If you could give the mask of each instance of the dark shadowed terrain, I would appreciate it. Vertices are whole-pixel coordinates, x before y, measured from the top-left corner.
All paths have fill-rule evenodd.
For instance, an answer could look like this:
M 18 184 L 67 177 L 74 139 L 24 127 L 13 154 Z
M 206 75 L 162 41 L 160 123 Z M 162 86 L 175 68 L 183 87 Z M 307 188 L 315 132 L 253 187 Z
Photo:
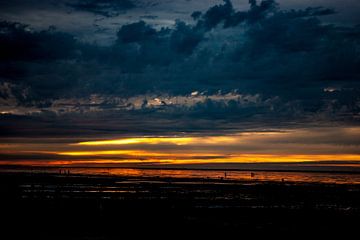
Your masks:
M 238 235 L 251 234 L 255 236 L 261 234 L 295 234 L 300 235 L 316 233 L 354 233 L 358 231 L 360 212 L 360 186 L 355 184 L 336 184 L 289 182 L 243 181 L 205 179 L 148 177 L 124 177 L 93 175 L 74 175 L 42 173 L 1 173 L 0 178 L 1 214 L 4 221 L 3 228 L 8 240 L 23 237 L 34 239 L 117 239 L 143 235 L 172 238 L 168 233 L 185 237 L 194 234 L 208 235 L 217 234 L 227 235 L 234 234 Z

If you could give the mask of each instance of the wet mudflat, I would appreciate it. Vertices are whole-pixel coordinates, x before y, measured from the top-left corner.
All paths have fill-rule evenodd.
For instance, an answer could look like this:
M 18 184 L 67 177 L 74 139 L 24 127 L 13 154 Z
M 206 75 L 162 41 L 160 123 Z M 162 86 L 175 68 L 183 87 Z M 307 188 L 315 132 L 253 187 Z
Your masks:
M 277 234 L 332 233 L 349 233 L 358 231 L 360 219 L 360 184 L 332 184 L 300 182 L 242 181 L 218 179 L 156 177 L 110 176 L 76 174 L 34 173 L 14 173 L 0 173 L 1 214 L 6 223 L 2 226 L 10 240 L 20 236 L 36 238 L 67 239 L 120 239 L 130 235 L 167 236 L 169 231 L 178 237 L 196 233 L 204 235 L 217 233 L 224 234 L 262 234 L 273 233 Z

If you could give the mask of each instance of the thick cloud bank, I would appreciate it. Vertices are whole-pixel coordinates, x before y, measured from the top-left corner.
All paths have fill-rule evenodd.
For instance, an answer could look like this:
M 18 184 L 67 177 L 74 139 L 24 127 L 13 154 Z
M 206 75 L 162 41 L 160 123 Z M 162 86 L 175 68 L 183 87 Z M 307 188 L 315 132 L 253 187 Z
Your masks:
M 84 113 L 94 97 L 104 99 L 97 105 L 96 110 L 122 112 L 138 112 L 149 111 L 170 118 L 179 112 L 191 118 L 226 118 L 235 116 L 244 120 L 260 116 L 264 119 L 295 120 L 310 116 L 316 118 L 334 119 L 359 120 L 360 106 L 359 80 L 360 76 L 360 26 L 339 26 L 322 22 L 320 17 L 335 14 L 337 9 L 317 7 L 303 9 L 283 10 L 274 0 L 250 1 L 248 10 L 236 10 L 230 0 L 225 1 L 202 12 L 195 10 L 191 15 L 193 22 L 177 20 L 173 26 L 160 28 L 142 20 L 119 26 L 113 45 L 105 46 L 80 41 L 72 34 L 60 31 L 53 27 L 41 31 L 24 24 L 4 20 L 0 22 L 0 106 L 2 113 L 17 114 L 63 114 L 71 112 Z M 86 11 L 107 17 L 138 7 L 132 1 L 72 1 L 67 5 L 78 11 Z M 250 103 L 245 101 L 243 96 L 251 96 Z M 151 102 L 159 103 L 160 107 L 151 107 Z M 183 99 L 174 105 L 171 99 Z M 202 99 L 191 105 L 195 97 Z M 58 105 L 66 101 L 68 105 Z M 229 100 L 228 96 L 237 96 Z

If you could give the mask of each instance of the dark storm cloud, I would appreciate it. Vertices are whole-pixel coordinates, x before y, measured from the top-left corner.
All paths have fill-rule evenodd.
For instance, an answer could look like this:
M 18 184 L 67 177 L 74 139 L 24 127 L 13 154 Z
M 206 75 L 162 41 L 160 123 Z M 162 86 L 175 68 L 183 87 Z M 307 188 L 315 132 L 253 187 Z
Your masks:
M 126 43 L 141 42 L 150 40 L 156 37 L 157 31 L 153 28 L 145 23 L 144 21 L 129 24 L 122 27 L 121 28 L 117 33 L 118 37 L 118 41 L 121 43 Z
M 117 44 L 124 44 L 135 43 L 139 44 L 141 48 L 145 49 L 149 43 L 153 42 L 156 46 L 152 55 L 156 55 L 157 48 L 161 48 L 160 44 L 165 46 L 167 51 L 174 51 L 178 53 L 191 54 L 196 47 L 203 39 L 204 32 L 197 29 L 181 21 L 177 21 L 173 29 L 161 29 L 159 32 L 149 25 L 148 25 L 143 21 L 138 22 L 122 26 L 117 35 L 118 39 Z
M 1 21 L 0 24 L 0 49 L 1 53 L 0 57 L 0 61 L 25 61 L 48 60 L 65 59 L 72 58 L 77 47 L 76 45 L 76 41 L 72 35 L 55 31 L 54 27 L 44 31 L 36 32 L 32 31 L 28 28 L 29 26 L 19 23 L 5 21 Z
M 87 0 L 83 1 L 76 1 L 67 3 L 67 5 L 79 11 L 85 11 L 100 15 L 107 17 L 112 17 L 124 12 L 127 10 L 132 9 L 136 7 L 132 0 Z
M 79 53 L 81 46 L 71 34 L 60 32 L 51 27 L 47 30 L 39 31 L 32 31 L 27 25 L 3 21 L 0 24 L 0 49 L 1 53 L 0 58 L 0 77 L 5 80 L 9 80 L 17 84 L 24 84 L 34 89 L 35 93 L 40 95 L 46 98 L 62 91 L 63 89 L 71 87 L 73 76 L 68 76 L 68 69 L 73 68 L 73 64 L 67 64 L 67 62 L 76 58 Z
M 258 119 L 263 121 L 282 120 L 347 118 L 357 121 L 360 110 L 359 88 L 360 66 L 359 52 L 360 30 L 358 26 L 337 26 L 323 23 L 318 17 L 336 13 L 333 9 L 315 7 L 302 10 L 282 10 L 275 1 L 267 0 L 259 2 L 251 1 L 248 11 L 236 10 L 229 0 L 208 9 L 205 13 L 195 12 L 192 16 L 196 22 L 192 24 L 179 20 L 171 27 L 158 28 L 144 21 L 139 21 L 122 25 L 117 32 L 115 42 L 110 46 L 102 46 L 82 42 L 72 35 L 52 28 L 41 31 L 34 30 L 22 24 L 3 21 L 0 25 L 0 35 L 1 47 L 0 63 L 1 91 L 5 93 L 15 92 L 23 97 L 16 102 L 17 107 L 26 105 L 35 109 L 45 115 L 57 114 L 68 111 L 63 107 L 61 111 L 54 110 L 55 100 L 68 99 L 62 106 L 69 106 L 80 113 L 85 112 L 84 108 L 95 108 L 87 100 L 91 94 L 106 96 L 113 99 L 100 104 L 102 110 L 130 111 L 131 118 L 137 115 L 150 114 L 155 119 L 169 119 L 172 124 L 175 118 L 188 118 L 179 129 L 199 129 L 199 125 L 191 127 L 191 119 L 225 119 L 229 121 L 241 121 L 245 119 Z M 166 96 L 188 96 L 188 101 L 192 101 L 188 94 L 197 91 L 205 99 L 190 107 L 171 104 L 165 100 Z M 224 96 L 234 91 L 245 95 L 258 96 L 256 101 L 245 105 L 242 98 L 230 100 L 214 100 L 211 96 Z M 141 97 L 143 108 L 137 109 L 132 107 L 133 102 L 126 99 L 142 95 L 152 97 Z M 110 1 L 99 2 L 87 1 L 90 5 L 101 11 L 110 6 Z M 149 107 L 148 101 L 156 99 L 160 104 L 159 108 Z M 115 97 L 122 98 L 127 105 L 119 105 Z M 19 99 L 15 96 L 6 98 L 3 102 L 7 99 Z M 23 87 L 24 91 L 19 93 L 19 87 Z

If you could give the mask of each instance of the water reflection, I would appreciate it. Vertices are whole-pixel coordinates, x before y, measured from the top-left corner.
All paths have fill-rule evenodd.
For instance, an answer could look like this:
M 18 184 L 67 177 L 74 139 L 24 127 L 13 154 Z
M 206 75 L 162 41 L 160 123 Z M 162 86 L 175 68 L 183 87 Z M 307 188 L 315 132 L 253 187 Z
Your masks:
M 237 171 L 231 170 L 227 171 L 213 170 L 191 170 L 149 169 L 116 168 L 67 168 L 67 171 L 62 170 L 62 172 L 66 172 L 72 174 L 106 175 L 110 175 L 122 177 L 151 177 L 172 178 L 179 179 L 183 178 L 188 179 L 200 179 L 227 180 L 250 181 L 265 181 L 288 182 L 326 183 L 349 184 L 360 184 L 360 174 L 356 173 L 339 173 L 317 172 L 288 172 L 266 171 Z M 51 173 L 59 173 L 61 169 L 50 168 L 50 169 L 40 170 Z

